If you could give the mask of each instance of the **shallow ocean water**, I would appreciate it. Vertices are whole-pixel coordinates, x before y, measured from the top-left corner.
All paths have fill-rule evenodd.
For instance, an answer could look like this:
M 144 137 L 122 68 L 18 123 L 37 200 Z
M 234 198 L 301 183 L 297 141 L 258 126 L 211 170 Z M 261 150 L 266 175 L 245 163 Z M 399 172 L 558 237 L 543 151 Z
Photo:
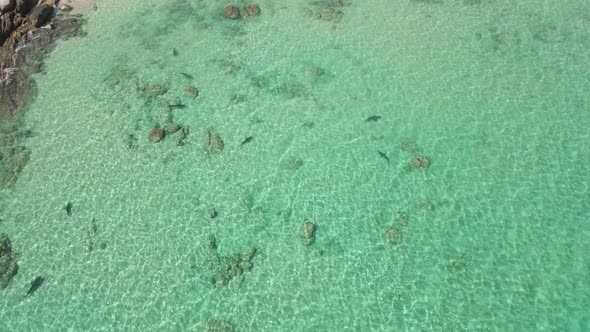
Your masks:
M 224 2 L 201 0 L 104 0 L 88 16 L 87 37 L 60 42 L 37 77 L 39 94 L 26 114 L 26 127 L 36 134 L 24 143 L 32 149 L 31 159 L 14 189 L 0 196 L 0 230 L 10 235 L 21 270 L 0 298 L 0 331 L 120 330 L 273 331 L 583 331 L 590 330 L 590 224 L 590 64 L 590 3 L 583 1 L 512 2 L 504 1 L 356 1 L 315 18 L 322 5 L 309 1 L 260 1 L 261 16 L 232 21 L 223 16 Z M 251 268 L 219 288 L 212 281 L 225 267 L 218 262 L 256 247 Z M 169 121 L 191 128 L 181 147 L 177 132 L 154 144 L 147 139 L 150 130 Z M 220 154 L 207 154 L 202 146 L 209 130 L 222 138 L 225 147 Z M 305 220 L 317 225 L 315 242 L 307 247 L 300 233 Z M 23 298 L 32 280 L 42 274 L 46 283 L 31 297 Z M 412 169 L 410 160 L 419 155 L 429 158 L 428 169 Z M 196 98 L 186 91 L 189 84 L 199 90 Z M 216 238 L 217 250 L 210 249 L 211 236 Z M 71 201 L 71 217 L 63 209 Z

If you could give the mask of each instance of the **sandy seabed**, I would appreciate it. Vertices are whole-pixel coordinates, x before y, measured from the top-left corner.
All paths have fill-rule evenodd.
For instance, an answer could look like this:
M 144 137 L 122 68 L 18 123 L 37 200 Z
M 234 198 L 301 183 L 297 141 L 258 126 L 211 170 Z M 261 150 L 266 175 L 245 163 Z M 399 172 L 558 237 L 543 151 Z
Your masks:
M 72 12 L 75 13 L 85 13 L 91 11 L 96 10 L 97 4 L 101 0 L 61 0 L 59 4 L 62 5 L 66 4 L 72 7 L 73 8 Z

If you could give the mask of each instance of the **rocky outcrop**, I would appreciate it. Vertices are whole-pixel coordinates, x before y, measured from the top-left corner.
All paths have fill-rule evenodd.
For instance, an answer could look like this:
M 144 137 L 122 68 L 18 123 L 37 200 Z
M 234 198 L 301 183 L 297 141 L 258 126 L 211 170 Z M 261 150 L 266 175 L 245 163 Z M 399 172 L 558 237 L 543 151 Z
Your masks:
M 0 44 L 1 44 L 11 35 L 14 30 L 14 19 L 15 15 L 14 11 L 9 13 L 3 14 L 0 18 Z
M 0 47 L 13 35 L 19 36 L 32 28 L 38 28 L 46 24 L 54 15 L 55 11 L 55 7 L 59 1 L 53 0 L 0 0 Z
M 52 20 L 50 29 L 36 27 L 47 23 L 53 14 L 55 0 L 42 0 L 36 8 L 37 1 L 23 0 L 14 0 L 14 8 L 10 11 L 5 11 L 0 17 L 0 188 L 6 188 L 14 185 L 20 173 L 27 163 L 31 151 L 23 145 L 20 139 L 24 137 L 18 129 L 21 119 L 20 113 L 36 95 L 36 84 L 29 76 L 42 70 L 44 56 L 52 50 L 57 39 L 67 39 L 73 37 L 86 35 L 81 28 L 85 21 L 81 16 L 59 14 Z
M 46 24 L 52 15 L 54 10 L 54 8 L 46 4 L 43 4 L 33 8 L 29 18 L 31 22 L 31 23 L 34 27 L 38 28 Z
M 211 129 L 208 129 L 204 136 L 203 143 L 203 147 L 207 154 L 219 154 L 223 151 L 224 147 L 224 143 L 220 135 Z
M 153 128 L 149 133 L 148 138 L 150 142 L 156 143 L 161 141 L 165 138 L 165 134 L 166 135 L 164 130 L 160 128 Z
M 251 272 L 254 266 L 253 260 L 257 254 L 258 251 L 256 247 L 250 247 L 245 250 L 244 253 L 236 253 L 230 256 L 221 255 L 218 251 L 217 240 L 212 234 L 207 240 L 207 253 L 205 262 L 211 277 L 212 284 L 217 288 L 228 286 L 232 282 L 241 283 L 247 272 Z
M 10 11 L 14 9 L 16 4 L 16 1 L 14 0 L 0 0 L 0 13 L 2 13 Z
M 26 15 L 37 5 L 38 1 L 36 0 L 16 0 L 16 12 L 22 15 Z

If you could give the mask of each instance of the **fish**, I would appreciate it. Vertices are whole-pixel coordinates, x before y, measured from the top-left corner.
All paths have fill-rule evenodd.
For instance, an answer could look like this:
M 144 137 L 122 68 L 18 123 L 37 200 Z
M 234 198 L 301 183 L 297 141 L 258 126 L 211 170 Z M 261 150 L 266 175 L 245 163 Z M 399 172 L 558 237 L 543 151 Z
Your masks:
M 194 77 L 190 74 L 183 72 L 179 73 L 184 76 L 187 79 L 192 80 Z
M 72 202 L 68 202 L 64 208 L 68 216 L 71 216 L 72 214 L 72 209 L 73 205 Z
M 173 48 L 173 53 L 172 51 L 173 56 L 178 56 L 179 54 L 178 50 L 175 48 Z
M 364 121 L 367 122 L 376 122 L 381 119 L 381 116 L 377 115 L 373 115 L 369 117 Z
M 386 153 L 379 151 L 378 152 L 381 158 L 385 159 L 388 163 L 389 164 L 390 164 L 390 160 Z
M 39 287 L 41 287 L 44 282 L 44 278 L 41 276 L 36 277 L 31 283 L 31 285 L 25 297 L 27 297 L 31 295 L 35 292 L 36 292 Z
M 169 104 L 168 106 L 171 110 L 176 109 L 183 109 L 187 107 L 186 105 L 181 103 L 176 103 L 178 104 Z
M 239 145 L 241 146 L 250 142 L 253 140 L 253 136 L 250 136 L 243 140 L 242 143 Z

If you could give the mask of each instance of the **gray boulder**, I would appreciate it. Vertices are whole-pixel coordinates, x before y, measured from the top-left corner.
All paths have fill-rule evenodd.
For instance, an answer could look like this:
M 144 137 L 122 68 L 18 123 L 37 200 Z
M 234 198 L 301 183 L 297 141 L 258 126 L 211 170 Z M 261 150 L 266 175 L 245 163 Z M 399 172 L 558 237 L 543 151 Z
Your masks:
M 38 6 L 34 8 L 33 9 L 30 15 L 30 19 L 34 27 L 40 27 L 46 24 L 52 16 L 54 9 L 53 7 L 46 4 L 43 4 Z
M 15 0 L 0 0 L 0 13 L 4 13 L 13 10 L 16 4 Z

